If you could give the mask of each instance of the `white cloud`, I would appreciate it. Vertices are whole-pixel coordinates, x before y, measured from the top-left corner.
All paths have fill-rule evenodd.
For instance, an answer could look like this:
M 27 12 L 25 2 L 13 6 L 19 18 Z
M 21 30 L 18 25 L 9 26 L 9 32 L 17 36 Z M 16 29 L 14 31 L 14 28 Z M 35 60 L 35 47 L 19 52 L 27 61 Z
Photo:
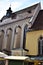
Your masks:
M 15 11 L 16 9 L 16 12 L 18 8 L 20 8 L 22 4 L 21 2 L 12 2 L 11 6 L 13 11 Z
M 21 9 L 25 7 L 23 6 L 25 6 L 26 2 L 29 2 L 29 0 L 18 0 L 11 2 L 11 6 L 13 11 L 16 11 Z
M 41 7 L 43 10 L 43 1 L 41 1 Z
M 6 14 L 6 10 L 7 10 L 9 6 L 9 2 L 7 1 L 0 1 L 0 19 Z

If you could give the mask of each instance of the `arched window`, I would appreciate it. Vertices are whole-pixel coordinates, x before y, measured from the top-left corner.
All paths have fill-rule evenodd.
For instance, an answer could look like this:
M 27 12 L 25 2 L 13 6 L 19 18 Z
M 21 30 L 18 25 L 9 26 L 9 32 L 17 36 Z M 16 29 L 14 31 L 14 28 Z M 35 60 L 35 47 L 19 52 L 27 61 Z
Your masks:
M 21 38 L 21 32 L 22 30 L 20 26 L 17 26 L 15 29 L 15 35 L 14 44 L 14 48 L 20 48 Z
M 43 55 L 43 37 L 42 34 L 39 38 L 38 43 L 38 47 L 39 55 Z
M 24 32 L 23 39 L 23 48 L 25 48 L 26 36 L 26 32 L 28 25 L 26 24 L 24 28 Z
M 10 50 L 11 43 L 12 35 L 12 29 L 10 28 L 8 29 L 7 30 L 7 42 L 6 49 L 9 50 Z
M 0 32 L 0 50 L 2 50 L 3 45 L 4 35 L 4 31 L 2 29 Z

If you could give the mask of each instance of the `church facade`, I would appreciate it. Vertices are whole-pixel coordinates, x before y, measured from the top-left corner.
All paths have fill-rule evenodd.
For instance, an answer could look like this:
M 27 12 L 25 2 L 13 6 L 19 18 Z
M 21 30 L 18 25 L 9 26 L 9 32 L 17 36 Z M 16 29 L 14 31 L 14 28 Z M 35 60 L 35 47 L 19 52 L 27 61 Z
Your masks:
M 31 55 L 32 50 L 29 48 L 27 48 L 32 46 L 29 46 L 28 42 L 26 42 L 30 40 L 30 42 L 33 42 L 34 41 L 29 38 L 28 40 L 27 37 L 29 37 L 29 36 L 31 37 L 31 33 L 29 32 L 29 34 L 26 33 L 27 30 L 33 26 L 35 20 L 39 12 L 41 10 L 40 3 L 34 5 L 13 13 L 10 6 L 9 9 L 7 10 L 6 15 L 2 17 L 2 19 L 0 20 L 0 51 L 2 51 L 9 54 L 10 51 L 11 51 L 11 55 L 29 55 L 30 54 Z M 32 33 L 33 34 L 35 35 L 34 33 Z M 42 33 L 43 31 L 41 31 Z M 28 35 L 26 36 L 26 35 Z M 36 36 L 37 37 L 37 35 Z M 37 46 L 37 44 L 36 45 Z M 29 50 L 31 50 L 29 51 Z M 33 53 L 32 53 L 34 55 Z M 39 32 L 40 32 L 40 31 Z M 37 32 L 36 32 L 37 33 Z M 38 34 L 39 35 L 39 34 Z M 32 37 L 33 37 L 33 36 Z M 34 43 L 33 43 L 34 44 Z M 29 53 L 30 52 L 30 53 Z M 36 52 L 35 52 L 36 53 Z

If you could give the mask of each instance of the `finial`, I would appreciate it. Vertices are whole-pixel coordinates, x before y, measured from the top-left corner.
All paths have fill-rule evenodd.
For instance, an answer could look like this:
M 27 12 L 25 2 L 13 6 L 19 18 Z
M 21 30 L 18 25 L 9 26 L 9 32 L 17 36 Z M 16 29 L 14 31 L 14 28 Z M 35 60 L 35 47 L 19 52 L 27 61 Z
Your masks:
M 11 3 L 10 6 L 11 8 Z

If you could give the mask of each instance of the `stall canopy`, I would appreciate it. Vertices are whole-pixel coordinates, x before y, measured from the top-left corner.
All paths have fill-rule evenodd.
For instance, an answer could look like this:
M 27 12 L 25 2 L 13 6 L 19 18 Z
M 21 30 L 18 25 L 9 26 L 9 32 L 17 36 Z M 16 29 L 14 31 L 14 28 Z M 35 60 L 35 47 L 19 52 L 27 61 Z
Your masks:
M 4 54 L 6 53 L 0 52 L 0 57 L 4 57 L 3 58 L 7 56 L 9 55 Z
M 5 59 L 9 59 L 16 60 L 25 60 L 30 57 L 24 56 L 6 56 Z

